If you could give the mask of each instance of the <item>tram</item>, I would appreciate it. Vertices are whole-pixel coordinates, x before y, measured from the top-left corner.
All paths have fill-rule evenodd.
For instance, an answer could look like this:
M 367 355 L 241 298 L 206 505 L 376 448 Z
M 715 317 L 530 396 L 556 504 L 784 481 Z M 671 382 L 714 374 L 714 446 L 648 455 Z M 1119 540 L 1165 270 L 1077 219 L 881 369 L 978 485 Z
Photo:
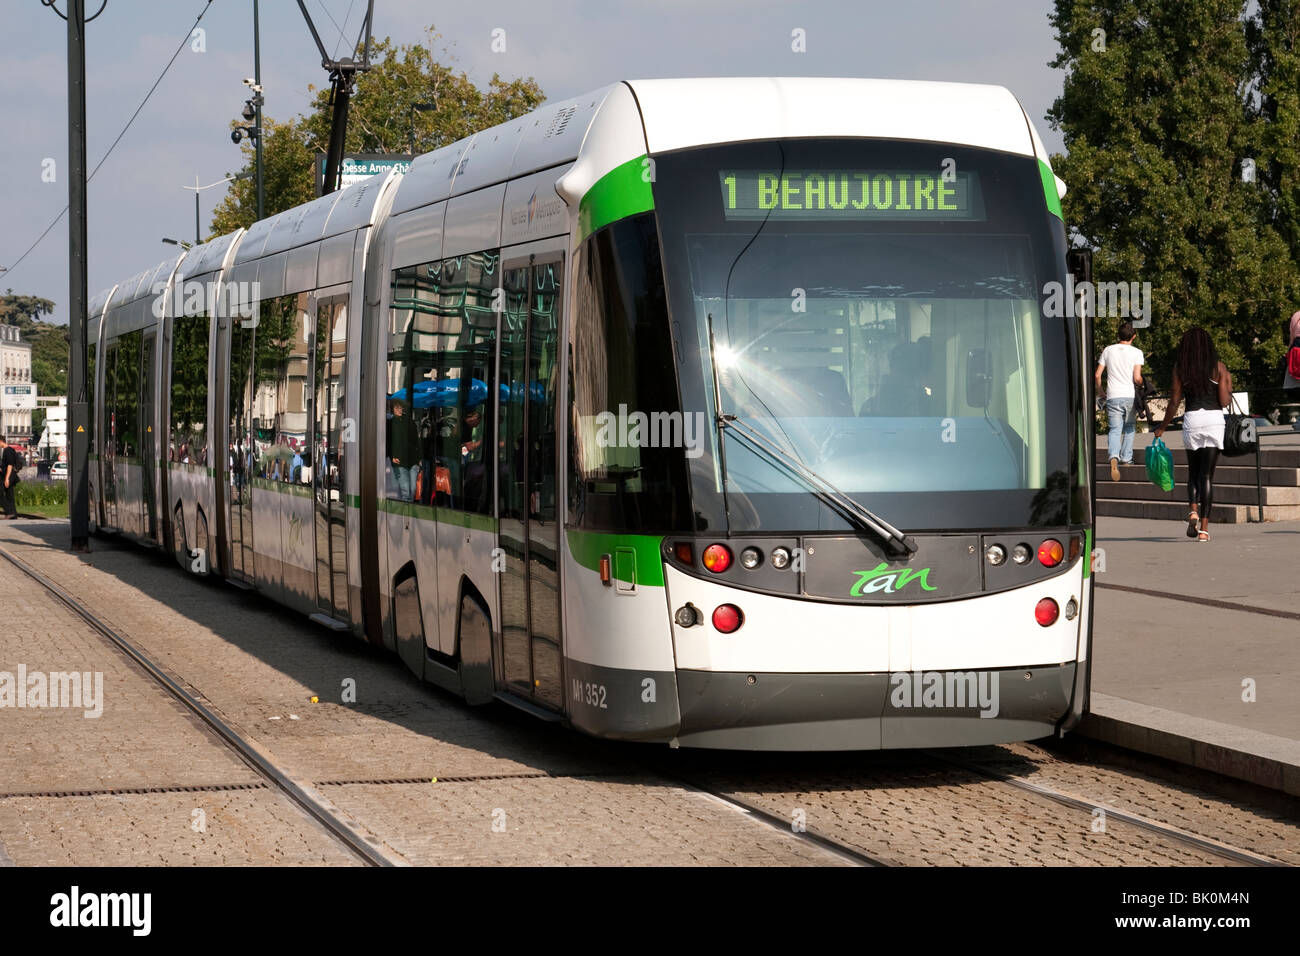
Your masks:
M 416 158 L 406 173 L 373 178 L 203 244 L 104 291 L 91 302 L 91 526 L 173 553 L 182 568 L 265 594 L 325 626 L 392 649 L 414 673 L 479 705 L 498 699 L 596 736 L 709 748 L 818 750 L 956 746 L 1030 739 L 1070 730 L 1088 706 L 1093 512 L 1088 318 L 1044 308 L 1047 292 L 1068 280 L 1061 184 L 1023 107 L 998 86 L 854 79 L 755 79 L 625 81 L 563 101 Z

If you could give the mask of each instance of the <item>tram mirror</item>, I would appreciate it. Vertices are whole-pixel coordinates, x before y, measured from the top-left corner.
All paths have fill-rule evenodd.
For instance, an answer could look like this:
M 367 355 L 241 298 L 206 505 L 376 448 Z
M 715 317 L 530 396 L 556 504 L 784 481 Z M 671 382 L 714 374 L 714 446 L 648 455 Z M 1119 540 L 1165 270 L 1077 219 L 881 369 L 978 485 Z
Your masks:
M 992 371 L 989 354 L 985 348 L 968 350 L 966 361 L 966 404 L 971 407 L 987 408 L 991 400 Z

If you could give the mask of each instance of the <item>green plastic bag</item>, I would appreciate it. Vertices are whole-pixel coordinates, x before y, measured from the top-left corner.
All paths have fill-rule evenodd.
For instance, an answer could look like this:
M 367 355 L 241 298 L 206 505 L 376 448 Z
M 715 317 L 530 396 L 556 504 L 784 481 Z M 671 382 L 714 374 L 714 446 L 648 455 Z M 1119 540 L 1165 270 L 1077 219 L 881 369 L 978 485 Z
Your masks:
M 1157 438 L 1145 452 L 1145 465 L 1148 478 L 1163 491 L 1168 492 L 1173 490 L 1174 484 L 1174 466 L 1172 454 L 1162 439 Z

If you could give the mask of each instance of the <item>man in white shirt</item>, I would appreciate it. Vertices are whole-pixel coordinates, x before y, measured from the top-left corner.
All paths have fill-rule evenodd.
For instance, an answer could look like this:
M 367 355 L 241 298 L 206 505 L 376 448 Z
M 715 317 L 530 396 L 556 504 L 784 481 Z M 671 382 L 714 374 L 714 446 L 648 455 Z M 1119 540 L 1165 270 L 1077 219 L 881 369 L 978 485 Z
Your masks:
M 1098 393 L 1102 392 L 1102 373 L 1106 371 L 1105 398 L 1109 428 L 1108 451 L 1112 481 L 1120 481 L 1119 464 L 1132 464 L 1136 414 L 1135 410 L 1136 386 L 1142 384 L 1141 368 L 1144 360 L 1143 352 L 1132 345 L 1136 333 L 1131 321 L 1126 320 L 1118 327 L 1119 342 L 1106 347 L 1101 354 L 1095 372 L 1095 382 Z

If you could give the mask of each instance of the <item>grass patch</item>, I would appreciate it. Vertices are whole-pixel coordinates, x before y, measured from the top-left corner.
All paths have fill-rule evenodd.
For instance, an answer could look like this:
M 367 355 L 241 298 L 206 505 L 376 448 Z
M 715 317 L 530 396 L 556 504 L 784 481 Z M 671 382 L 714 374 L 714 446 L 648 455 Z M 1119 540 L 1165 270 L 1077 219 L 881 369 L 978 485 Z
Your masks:
M 67 481 L 26 481 L 20 483 L 15 490 L 15 502 L 18 512 L 28 514 L 37 514 L 48 517 L 67 517 L 69 513 Z

